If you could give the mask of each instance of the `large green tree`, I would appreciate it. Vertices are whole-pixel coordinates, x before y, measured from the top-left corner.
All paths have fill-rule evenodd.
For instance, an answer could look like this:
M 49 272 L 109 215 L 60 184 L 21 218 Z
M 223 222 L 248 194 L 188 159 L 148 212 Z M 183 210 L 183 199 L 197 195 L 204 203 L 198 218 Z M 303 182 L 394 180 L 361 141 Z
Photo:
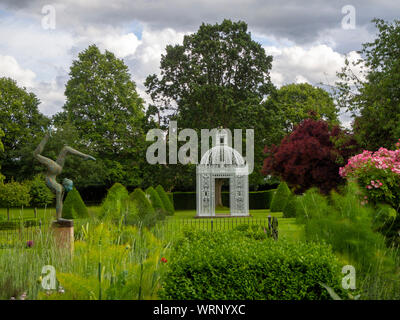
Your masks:
M 29 92 L 24 88 L 19 87 L 15 81 L 9 78 L 0 78 L 0 128 L 6 135 L 1 139 L 4 146 L 4 151 L 0 155 L 0 162 L 2 169 L 2 173 L 9 179 L 14 178 L 20 180 L 33 176 L 31 165 L 33 160 L 32 152 L 35 147 L 35 143 L 40 139 L 41 133 L 45 130 L 49 123 L 49 119 L 39 112 L 38 107 L 40 102 L 34 94 Z
M 295 125 L 299 124 L 303 119 L 312 118 L 315 120 L 325 120 L 333 124 L 338 124 L 338 111 L 332 98 L 328 92 L 321 88 L 315 87 L 306 83 L 301 83 L 299 84 L 289 84 L 283 86 L 270 95 L 269 99 L 271 103 L 275 105 L 276 109 L 281 115 L 284 134 L 290 133 Z
M 156 117 L 161 117 L 161 125 L 166 123 L 170 120 L 178 120 L 178 128 L 209 129 L 220 127 L 235 129 L 254 129 L 257 143 L 255 147 L 255 168 L 250 181 L 254 184 L 259 184 L 261 177 L 259 173 L 262 161 L 262 147 L 271 141 L 274 122 L 272 110 L 262 101 L 270 92 L 273 86 L 270 80 L 272 57 L 267 55 L 261 45 L 252 39 L 245 22 L 233 22 L 225 19 L 221 24 L 212 25 L 203 23 L 196 33 L 185 36 L 182 44 L 166 46 L 166 54 L 162 55 L 161 62 L 161 77 L 154 74 L 147 77 L 145 84 L 153 102 L 150 107 Z M 217 198 L 222 186 L 217 185 Z M 189 172 L 194 178 L 194 169 Z M 173 171 L 175 166 L 169 166 Z
M 114 54 L 108 51 L 102 53 L 96 45 L 92 45 L 78 55 L 78 59 L 74 61 L 70 70 L 70 78 L 66 85 L 65 95 L 67 99 L 63 108 L 63 112 L 55 117 L 55 125 L 59 126 L 68 121 L 77 131 L 79 144 L 85 147 L 89 153 L 98 159 L 96 166 L 100 168 L 98 182 L 110 185 L 114 182 L 119 182 L 129 185 L 138 185 L 140 181 L 140 175 L 139 164 L 146 159 L 142 153 L 144 141 L 142 126 L 144 121 L 143 102 L 136 90 L 136 85 L 132 80 L 127 67 L 121 59 L 117 59 Z
M 374 41 L 368 43 L 364 43 L 361 51 L 362 59 L 355 61 L 347 61 L 345 66 L 339 74 L 340 80 L 337 84 L 337 99 L 341 107 L 345 107 L 353 113 L 354 119 L 354 129 L 358 136 L 363 147 L 374 151 L 380 147 L 391 147 L 400 137 L 400 26 L 400 19 L 389 22 L 379 19 L 373 20 L 377 29 L 377 35 Z

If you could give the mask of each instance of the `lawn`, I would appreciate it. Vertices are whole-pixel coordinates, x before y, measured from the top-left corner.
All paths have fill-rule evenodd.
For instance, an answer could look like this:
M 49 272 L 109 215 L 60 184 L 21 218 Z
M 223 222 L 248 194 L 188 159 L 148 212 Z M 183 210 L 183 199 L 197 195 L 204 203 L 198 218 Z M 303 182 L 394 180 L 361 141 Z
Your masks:
M 278 224 L 279 237 L 283 237 L 287 239 L 291 239 L 297 241 L 301 239 L 302 230 L 302 226 L 295 223 L 295 218 L 283 218 L 281 212 L 276 212 L 272 213 L 267 209 L 261 209 L 257 210 L 250 210 L 250 217 L 236 218 L 219 218 L 213 219 L 214 228 L 217 230 L 224 227 L 226 225 L 233 223 L 232 221 L 237 219 L 239 223 L 251 223 L 257 224 L 264 220 L 266 222 L 269 215 L 278 218 Z M 211 230 L 211 219 L 195 219 L 196 214 L 196 210 L 177 210 L 174 215 L 167 218 L 168 222 L 183 220 L 185 220 L 185 224 L 192 225 L 197 224 L 204 229 Z M 217 214 L 222 212 L 217 211 Z

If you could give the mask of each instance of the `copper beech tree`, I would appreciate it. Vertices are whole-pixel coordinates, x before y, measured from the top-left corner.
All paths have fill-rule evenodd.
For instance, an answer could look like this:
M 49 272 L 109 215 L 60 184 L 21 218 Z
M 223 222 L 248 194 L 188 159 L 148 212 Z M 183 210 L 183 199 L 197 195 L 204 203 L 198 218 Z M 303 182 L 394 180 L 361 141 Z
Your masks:
M 343 181 L 339 174 L 339 167 L 346 163 L 348 158 L 358 151 L 357 143 L 351 134 L 337 126 L 330 127 L 328 123 L 322 120 L 306 119 L 294 128 L 293 132 L 287 135 L 278 146 L 265 147 L 264 151 L 267 156 L 264 161 L 262 172 L 267 175 L 273 175 L 285 181 L 293 188 L 296 193 L 300 193 L 312 187 L 318 187 L 322 193 L 326 193 L 335 188 Z

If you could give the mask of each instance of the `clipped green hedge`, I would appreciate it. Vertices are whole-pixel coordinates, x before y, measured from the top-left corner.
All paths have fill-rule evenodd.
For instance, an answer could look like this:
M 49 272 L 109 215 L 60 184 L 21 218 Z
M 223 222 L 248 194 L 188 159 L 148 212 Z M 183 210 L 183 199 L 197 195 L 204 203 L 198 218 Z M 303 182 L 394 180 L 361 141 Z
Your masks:
M 166 192 L 167 195 L 169 200 L 171 203 L 174 208 L 174 200 L 173 193 L 171 192 Z
M 22 227 L 28 227 L 37 226 L 41 223 L 40 220 L 36 219 L 28 219 L 24 220 L 16 219 L 17 220 L 7 221 L 0 221 L 0 230 L 13 230 L 18 229 Z
M 67 196 L 63 204 L 62 215 L 63 218 L 68 219 L 83 218 L 88 216 L 88 212 L 87 208 L 82 199 L 77 189 L 73 188 L 72 190 L 67 193 Z
M 249 192 L 249 209 L 269 209 L 271 201 L 276 190 L 272 188 L 272 190 L 261 191 L 257 191 Z M 177 210 L 196 210 L 196 192 L 174 192 L 173 196 L 175 208 Z M 225 190 L 222 194 L 222 202 L 224 206 L 229 207 L 229 197 L 230 193 Z
M 271 212 L 283 212 L 288 201 L 288 199 L 291 194 L 291 192 L 286 182 L 281 182 L 278 187 L 272 199 L 270 207 Z
M 171 201 L 170 201 L 164 189 L 161 185 L 158 185 L 155 190 L 157 191 L 163 203 L 168 215 L 173 215 L 175 211 L 173 203 L 175 202 Z
M 141 224 L 144 226 L 149 227 L 154 226 L 158 218 L 155 210 L 146 195 L 141 188 L 136 188 L 133 192 L 129 194 L 129 199 L 135 206 L 137 210 L 137 215 L 132 217 L 128 222 L 128 224 Z
M 128 210 L 128 206 L 129 194 L 127 190 L 123 185 L 119 183 L 115 183 L 108 191 L 106 196 L 102 203 L 100 215 L 102 219 L 109 219 L 115 222 L 119 222 L 123 216 Z
M 321 286 L 319 282 L 333 288 L 337 293 L 342 294 L 340 287 L 341 279 L 341 269 L 337 258 L 332 252 L 330 247 L 324 244 L 300 242 L 295 243 L 283 240 L 275 241 L 269 238 L 260 240 L 241 231 L 217 232 L 195 231 L 186 231 L 186 236 L 174 244 L 167 264 L 168 268 L 162 283 L 161 299 L 190 300 L 194 299 L 205 300 L 251 300 L 255 299 L 264 300 L 307 300 L 330 299 L 328 292 Z
M 298 197 L 294 195 L 290 195 L 288 199 L 287 203 L 283 211 L 283 217 L 286 218 L 292 218 L 296 217 L 296 205 Z
M 164 219 L 167 213 L 167 212 L 161 199 L 158 193 L 154 188 L 150 186 L 146 189 L 146 193 L 149 197 L 150 203 L 151 201 L 152 206 L 158 215 L 160 219 Z

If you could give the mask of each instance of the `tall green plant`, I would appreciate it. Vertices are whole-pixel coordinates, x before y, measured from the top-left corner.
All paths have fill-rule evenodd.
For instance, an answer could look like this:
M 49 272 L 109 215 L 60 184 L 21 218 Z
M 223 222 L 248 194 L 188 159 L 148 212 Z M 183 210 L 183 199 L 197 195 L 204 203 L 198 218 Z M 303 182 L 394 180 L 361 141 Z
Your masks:
M 334 251 L 342 258 L 344 264 L 352 264 L 356 269 L 358 278 L 367 292 L 374 281 L 386 282 L 390 279 L 399 281 L 399 276 L 396 271 L 397 265 L 393 251 L 386 248 L 384 237 L 380 234 L 373 231 L 373 220 L 374 212 L 373 208 L 362 204 L 359 198 L 360 192 L 356 183 L 349 183 L 343 190 L 341 194 L 334 192 L 328 197 L 322 195 L 315 189 L 308 190 L 303 196 L 298 198 L 296 210 L 297 214 L 297 222 L 304 225 L 305 237 L 307 241 L 316 241 L 329 243 Z

